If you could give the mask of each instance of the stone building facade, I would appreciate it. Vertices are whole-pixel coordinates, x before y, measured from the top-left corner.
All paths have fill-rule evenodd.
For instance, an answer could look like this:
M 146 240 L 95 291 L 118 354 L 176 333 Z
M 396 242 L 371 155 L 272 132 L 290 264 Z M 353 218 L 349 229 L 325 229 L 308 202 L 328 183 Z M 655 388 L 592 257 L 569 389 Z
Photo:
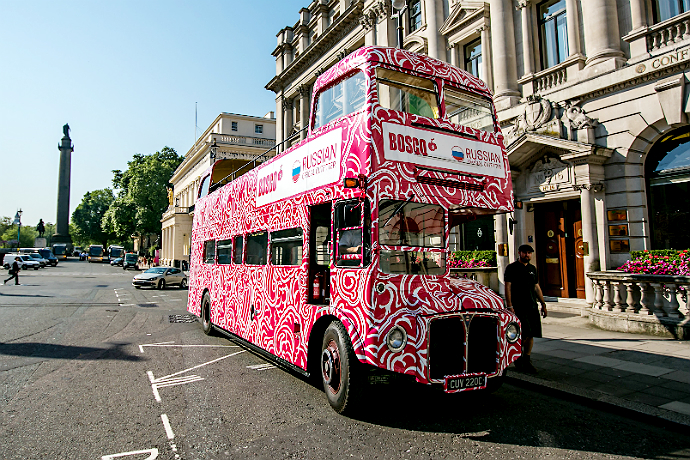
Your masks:
M 224 163 L 216 169 L 230 172 L 253 160 L 258 156 L 269 151 L 269 159 L 275 152 L 268 150 L 273 148 L 276 137 L 274 112 L 270 111 L 263 117 L 225 113 L 221 113 L 197 140 L 187 153 L 184 160 L 174 173 L 170 180 L 173 187 L 169 193 L 169 206 L 161 218 L 162 228 L 161 265 L 180 266 L 189 261 L 192 222 L 195 204 L 204 174 L 217 162 Z
M 591 304 L 594 294 L 586 272 L 618 268 L 636 250 L 690 247 L 690 238 L 683 226 L 690 214 L 690 154 L 686 73 L 690 64 L 690 13 L 688 3 L 678 0 L 491 0 L 487 2 L 451 0 L 408 0 L 403 16 L 403 47 L 449 62 L 482 78 L 492 88 L 512 171 L 516 206 L 514 214 L 497 216 L 477 232 L 483 239 L 461 237 L 477 229 L 454 229 L 452 242 L 461 250 L 482 246 L 508 244 L 508 256 L 499 255 L 499 277 L 521 243 L 529 243 L 536 249 L 533 259 L 539 270 L 541 286 L 548 296 L 586 298 Z M 396 46 L 396 21 L 390 0 L 316 0 L 301 10 L 296 23 L 277 32 L 276 76 L 265 86 L 276 93 L 278 141 L 303 128 L 308 120 L 311 85 L 322 72 L 353 50 L 364 45 Z

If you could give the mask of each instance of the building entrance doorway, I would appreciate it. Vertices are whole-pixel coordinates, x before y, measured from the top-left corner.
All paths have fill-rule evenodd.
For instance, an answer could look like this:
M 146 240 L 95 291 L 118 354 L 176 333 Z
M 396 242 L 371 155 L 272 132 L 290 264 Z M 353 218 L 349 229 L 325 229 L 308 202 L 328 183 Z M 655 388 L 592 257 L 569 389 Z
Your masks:
M 535 233 L 537 257 L 536 263 L 539 274 L 539 283 L 545 296 L 572 298 L 585 298 L 584 257 L 582 241 L 582 223 L 580 203 L 579 199 L 539 204 L 534 205 Z

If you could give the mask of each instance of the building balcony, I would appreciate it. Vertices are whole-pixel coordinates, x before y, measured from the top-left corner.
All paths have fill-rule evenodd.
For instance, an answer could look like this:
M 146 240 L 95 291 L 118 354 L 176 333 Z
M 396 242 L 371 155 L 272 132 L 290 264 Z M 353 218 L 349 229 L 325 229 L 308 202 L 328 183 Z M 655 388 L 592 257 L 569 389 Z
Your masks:
M 235 145 L 252 147 L 269 148 L 275 145 L 275 140 L 271 139 L 237 135 L 219 134 L 213 133 L 210 140 L 211 144 L 215 140 L 218 145 L 226 144 L 227 145 Z
M 630 44 L 631 61 L 635 62 L 646 59 L 651 56 L 655 56 L 667 53 L 673 51 L 681 46 L 690 44 L 690 12 L 687 12 L 648 27 L 645 27 L 635 30 L 622 38 Z

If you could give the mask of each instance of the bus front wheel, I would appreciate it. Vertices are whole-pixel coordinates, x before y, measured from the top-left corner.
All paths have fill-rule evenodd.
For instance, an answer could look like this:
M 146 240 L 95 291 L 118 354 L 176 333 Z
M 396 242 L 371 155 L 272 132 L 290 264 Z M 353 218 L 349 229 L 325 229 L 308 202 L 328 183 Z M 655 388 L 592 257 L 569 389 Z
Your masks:
M 341 414 L 351 413 L 355 410 L 358 397 L 361 392 L 361 383 L 358 379 L 358 361 L 354 353 L 350 339 L 343 325 L 337 321 L 333 321 L 326 330 L 323 338 L 321 358 L 321 374 L 325 393 L 329 403 L 334 410 Z
M 212 335 L 212 327 L 210 319 L 210 309 L 211 303 L 210 296 L 207 291 L 202 298 L 201 309 L 201 317 L 202 327 L 204 334 L 208 335 Z

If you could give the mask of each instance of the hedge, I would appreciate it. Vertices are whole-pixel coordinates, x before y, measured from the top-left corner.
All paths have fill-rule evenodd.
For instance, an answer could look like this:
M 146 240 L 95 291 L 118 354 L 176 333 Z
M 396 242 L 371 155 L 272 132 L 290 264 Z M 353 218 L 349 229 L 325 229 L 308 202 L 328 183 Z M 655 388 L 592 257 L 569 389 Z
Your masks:
M 496 267 L 496 251 L 492 250 L 476 250 L 472 251 L 456 251 L 451 254 L 451 260 L 465 261 L 469 261 L 473 260 L 478 262 L 483 261 L 487 263 L 490 267 Z

